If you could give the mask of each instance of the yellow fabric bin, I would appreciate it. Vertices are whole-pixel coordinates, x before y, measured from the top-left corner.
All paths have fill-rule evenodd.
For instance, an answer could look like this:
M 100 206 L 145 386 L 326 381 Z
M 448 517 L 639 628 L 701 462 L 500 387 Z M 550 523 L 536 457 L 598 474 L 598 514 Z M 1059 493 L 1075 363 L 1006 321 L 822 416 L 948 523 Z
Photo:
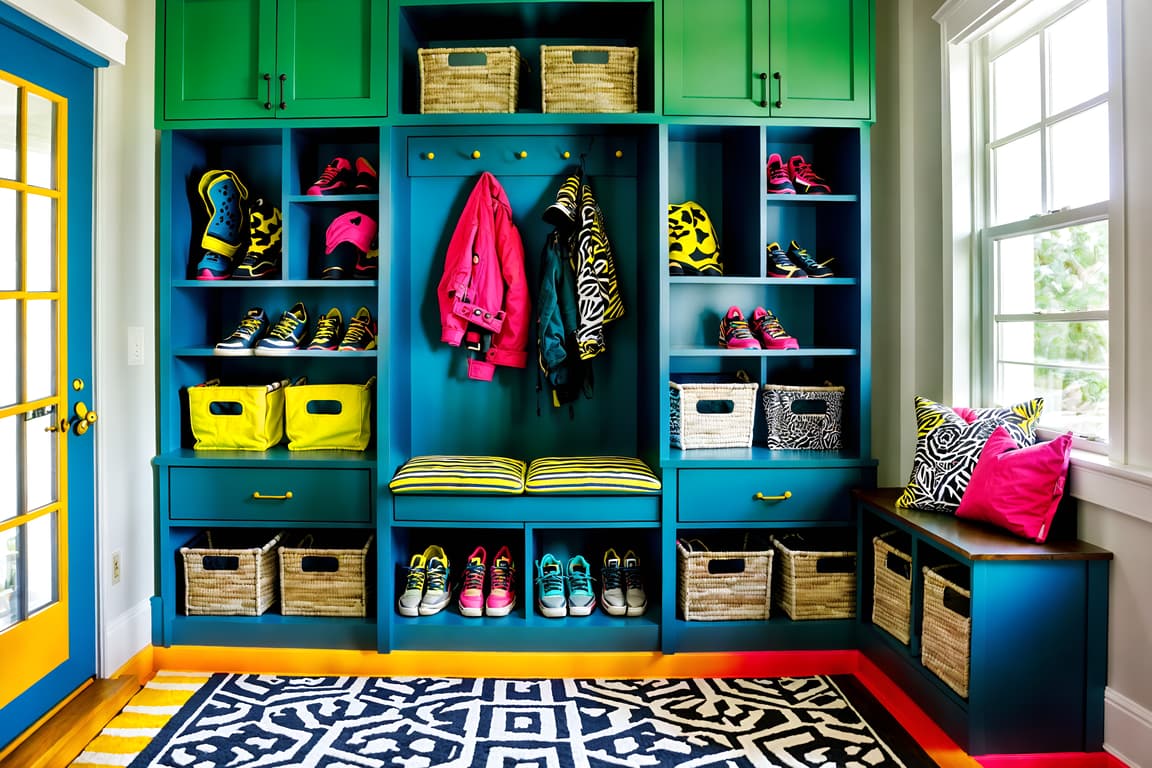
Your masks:
M 195 441 L 194 450 L 265 450 L 280 443 L 284 434 L 285 408 L 285 388 L 281 381 L 265 386 L 222 386 L 208 381 L 201 385 L 188 387 L 190 423 Z
M 376 377 L 371 377 L 365 384 L 298 384 L 288 387 L 285 394 L 286 410 L 286 428 L 289 450 L 297 451 L 316 450 L 343 450 L 364 451 L 368 446 L 371 436 L 372 387 Z

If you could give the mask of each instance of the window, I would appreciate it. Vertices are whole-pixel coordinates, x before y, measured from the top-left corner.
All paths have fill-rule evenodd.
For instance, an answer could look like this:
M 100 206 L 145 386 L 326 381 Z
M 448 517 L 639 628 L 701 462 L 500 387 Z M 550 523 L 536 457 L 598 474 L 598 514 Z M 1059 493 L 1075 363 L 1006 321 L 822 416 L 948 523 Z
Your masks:
M 1071 430 L 1079 437 L 1103 447 L 1109 440 L 1109 86 L 1106 0 L 1035 0 L 1020 11 L 995 25 L 974 50 L 976 80 L 983 88 L 983 109 L 973 110 L 974 158 L 982 159 L 985 182 L 978 240 L 982 355 L 978 364 L 984 399 L 997 403 L 1019 402 L 1039 394 L 1046 400 L 1041 425 L 1054 430 Z

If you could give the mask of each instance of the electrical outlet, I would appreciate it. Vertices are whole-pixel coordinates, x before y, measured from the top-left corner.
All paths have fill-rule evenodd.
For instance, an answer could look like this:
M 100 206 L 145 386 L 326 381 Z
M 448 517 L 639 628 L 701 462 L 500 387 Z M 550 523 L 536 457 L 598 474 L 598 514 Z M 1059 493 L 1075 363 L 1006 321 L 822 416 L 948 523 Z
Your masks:
M 144 364 L 145 328 L 138 326 L 128 326 L 126 337 L 128 342 L 127 357 L 127 364 L 131 366 L 139 366 Z
M 119 583 L 121 578 L 121 553 L 117 551 L 112 553 L 112 566 L 111 583 L 114 585 Z

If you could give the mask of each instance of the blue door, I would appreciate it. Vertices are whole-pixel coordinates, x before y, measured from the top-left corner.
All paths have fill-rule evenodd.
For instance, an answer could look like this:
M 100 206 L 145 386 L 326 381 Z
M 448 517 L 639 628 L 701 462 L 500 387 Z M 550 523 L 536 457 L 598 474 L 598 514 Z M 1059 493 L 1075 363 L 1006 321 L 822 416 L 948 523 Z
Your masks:
M 93 445 L 96 416 L 92 399 L 92 194 L 94 67 L 108 63 L 0 3 L 0 326 L 4 332 L 0 350 L 0 670 L 0 750 L 96 674 L 96 592 Z

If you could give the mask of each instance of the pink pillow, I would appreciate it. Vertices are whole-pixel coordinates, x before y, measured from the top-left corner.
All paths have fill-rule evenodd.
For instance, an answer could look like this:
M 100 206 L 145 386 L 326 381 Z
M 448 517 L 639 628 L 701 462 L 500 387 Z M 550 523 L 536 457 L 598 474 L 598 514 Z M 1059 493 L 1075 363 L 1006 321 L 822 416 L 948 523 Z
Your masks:
M 1070 432 L 1049 441 L 1019 448 L 1004 426 L 998 426 L 991 434 L 981 452 L 955 514 L 959 517 L 987 522 L 1039 543 L 1044 543 L 1063 492 L 1070 458 L 1072 436 Z

